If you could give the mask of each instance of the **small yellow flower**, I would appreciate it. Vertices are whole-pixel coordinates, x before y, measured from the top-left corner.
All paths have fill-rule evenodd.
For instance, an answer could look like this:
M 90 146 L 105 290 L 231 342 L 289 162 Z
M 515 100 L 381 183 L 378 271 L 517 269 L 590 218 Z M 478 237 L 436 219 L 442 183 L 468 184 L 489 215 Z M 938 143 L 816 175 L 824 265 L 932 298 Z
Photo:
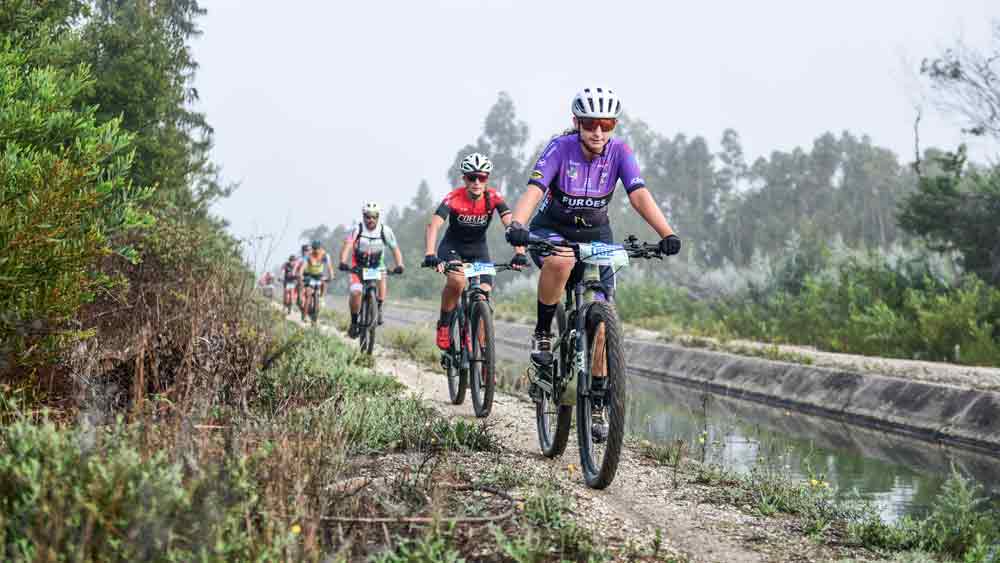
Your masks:
M 704 436 L 700 436 L 698 440 L 699 444 L 704 444 L 705 442 L 705 438 Z
M 524 510 L 525 505 L 524 502 L 517 502 L 516 505 L 517 510 Z
M 813 487 L 818 487 L 820 482 L 815 479 L 811 479 L 810 481 L 810 485 Z
M 301 533 L 301 528 L 298 524 L 294 524 L 291 528 L 291 530 L 290 530 L 293 535 L 297 535 Z

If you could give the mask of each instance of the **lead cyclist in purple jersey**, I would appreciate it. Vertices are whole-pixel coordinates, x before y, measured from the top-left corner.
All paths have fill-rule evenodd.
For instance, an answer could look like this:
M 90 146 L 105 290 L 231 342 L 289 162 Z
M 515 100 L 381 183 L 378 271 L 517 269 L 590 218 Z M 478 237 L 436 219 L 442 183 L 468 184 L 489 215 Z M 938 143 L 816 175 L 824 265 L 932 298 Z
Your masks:
M 661 238 L 660 249 L 666 255 L 679 254 L 681 243 L 646 187 L 634 155 L 624 140 L 612 138 L 611 134 L 622 111 L 621 101 L 612 90 L 601 87 L 589 87 L 576 94 L 572 102 L 573 130 L 552 140 L 540 156 L 530 175 L 528 188 L 516 203 L 505 237 L 513 246 L 525 246 L 532 235 L 555 241 L 564 240 L 574 242 L 614 242 L 608 216 L 608 205 L 619 180 L 624 185 L 632 206 Z M 558 302 L 576 264 L 575 257 L 551 255 L 544 258 L 534 255 L 541 268 L 538 287 L 537 319 L 532 346 L 532 358 L 544 357 L 551 349 L 551 324 Z M 540 208 L 528 229 L 524 224 L 540 204 Z M 610 298 L 612 286 L 606 290 Z

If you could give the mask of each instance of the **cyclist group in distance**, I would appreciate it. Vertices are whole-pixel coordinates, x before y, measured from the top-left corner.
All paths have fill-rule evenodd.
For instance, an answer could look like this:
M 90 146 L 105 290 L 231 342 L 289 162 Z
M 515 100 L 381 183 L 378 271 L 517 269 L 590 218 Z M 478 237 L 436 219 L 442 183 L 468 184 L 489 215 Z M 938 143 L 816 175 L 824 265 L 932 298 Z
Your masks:
M 447 194 L 427 224 L 423 266 L 443 272 L 447 261 L 492 262 L 486 234 L 495 213 L 505 227 L 505 238 L 515 249 L 509 265 L 518 270 L 530 265 L 525 247 L 532 236 L 554 243 L 614 242 L 608 214 L 609 202 L 620 180 L 633 208 L 661 238 L 659 245 L 663 255 L 678 254 L 681 243 L 647 188 L 632 150 L 624 140 L 611 136 L 622 112 L 622 102 L 612 89 L 591 86 L 578 92 L 571 101 L 572 127 L 551 140 L 532 167 L 525 192 L 511 209 L 500 193 L 487 184 L 494 165 L 487 156 L 476 152 L 465 156 L 459 165 L 464 183 Z M 533 360 L 544 362 L 551 347 L 551 323 L 564 287 L 578 268 L 572 257 L 531 253 L 532 262 L 540 269 L 535 330 L 531 345 Z M 344 239 L 339 258 L 339 271 L 351 272 L 363 257 L 377 255 L 381 269 L 385 270 L 385 251 L 392 251 L 397 275 L 404 271 L 403 257 L 391 226 L 381 223 L 379 203 L 367 202 L 362 205 L 362 217 Z M 319 239 L 302 246 L 300 255 L 292 254 L 280 269 L 286 288 L 285 304 L 295 301 L 305 317 L 302 286 L 312 278 L 321 280 L 320 299 L 333 275 L 330 258 Z M 465 284 L 465 276 L 450 271 L 442 290 L 435 342 L 444 351 L 450 344 L 450 319 Z M 349 304 L 351 315 L 350 336 L 355 337 L 362 286 L 357 273 L 350 273 Z M 379 282 L 378 325 L 383 323 L 382 304 L 388 294 L 386 278 Z M 614 273 L 610 272 L 601 275 L 608 297 L 614 296 Z M 481 287 L 488 293 L 494 281 L 487 275 L 481 278 Z M 436 237 L 445 222 L 448 226 L 439 244 Z
M 395 263 L 394 274 L 402 274 L 404 270 L 403 258 L 393 231 L 388 225 L 383 225 L 380 219 L 381 211 L 377 202 L 365 202 L 362 206 L 362 219 L 346 234 L 340 253 L 338 270 L 345 272 L 350 276 L 348 304 L 352 320 L 348 335 L 356 338 L 358 314 L 361 306 L 361 280 L 356 270 L 360 264 L 376 264 L 380 270 L 385 271 L 385 254 L 387 250 L 392 250 Z M 330 258 L 319 239 L 315 239 L 309 244 L 303 244 L 299 255 L 292 254 L 280 268 L 285 287 L 284 302 L 288 313 L 294 301 L 300 310 L 302 321 L 306 320 L 310 297 L 305 288 L 311 280 L 318 280 L 320 289 L 316 297 L 317 305 L 321 307 L 328 283 L 335 277 Z M 377 321 L 380 326 L 383 322 L 382 309 L 383 302 L 387 294 L 387 281 L 383 277 L 379 284 Z

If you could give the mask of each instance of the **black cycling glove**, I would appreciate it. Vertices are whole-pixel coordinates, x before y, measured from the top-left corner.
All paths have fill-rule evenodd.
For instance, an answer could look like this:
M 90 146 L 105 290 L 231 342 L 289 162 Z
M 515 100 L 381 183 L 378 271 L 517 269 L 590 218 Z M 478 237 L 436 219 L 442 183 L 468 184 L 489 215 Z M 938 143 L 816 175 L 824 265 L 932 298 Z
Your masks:
M 510 262 L 511 266 L 524 267 L 528 266 L 528 260 L 527 256 L 523 253 L 516 253 L 512 258 Z
M 526 227 L 518 222 L 512 221 L 506 229 L 505 235 L 507 242 L 513 246 L 526 246 L 529 240 L 530 232 Z
M 432 254 L 427 254 L 429 255 L 425 255 L 422 265 L 423 267 L 432 268 L 436 267 L 441 261 L 436 255 Z
M 679 254 L 681 247 L 681 239 L 674 234 L 668 236 L 663 238 L 659 243 L 660 252 L 668 256 Z
M 397 265 L 394 270 L 394 274 L 399 275 L 403 274 L 404 270 L 404 266 L 400 265 Z
M 342 271 L 348 272 L 351 270 L 351 266 L 345 262 L 341 262 L 339 265 L 339 270 Z

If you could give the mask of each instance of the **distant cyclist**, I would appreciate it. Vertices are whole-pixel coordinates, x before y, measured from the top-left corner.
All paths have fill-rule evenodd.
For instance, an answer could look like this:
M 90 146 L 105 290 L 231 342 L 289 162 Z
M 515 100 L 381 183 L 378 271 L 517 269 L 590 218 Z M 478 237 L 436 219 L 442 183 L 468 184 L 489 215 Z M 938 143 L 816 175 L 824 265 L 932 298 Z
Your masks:
M 359 265 L 371 267 L 373 263 L 385 272 L 385 249 L 391 249 L 396 266 L 394 270 L 395 274 L 402 274 L 404 270 L 403 258 L 394 233 L 391 228 L 380 221 L 380 205 L 374 202 L 365 202 L 362 207 L 362 220 L 346 236 L 341 250 L 339 268 L 346 272 Z M 357 323 L 362 299 L 362 279 L 356 273 L 352 273 L 350 278 L 349 295 L 349 305 L 351 313 L 351 324 L 348 335 L 352 338 L 357 337 L 358 331 Z M 383 324 L 383 303 L 387 295 L 387 281 L 384 275 L 379 283 L 377 301 L 378 305 L 377 320 L 379 325 Z
M 284 303 L 289 307 L 296 293 L 296 287 L 298 283 L 298 278 L 297 273 L 299 266 L 300 258 L 295 254 L 291 254 L 286 262 L 281 265 L 280 274 L 282 281 L 282 286 L 284 289 Z M 291 283 L 292 287 L 288 288 Z
M 635 156 L 626 142 L 611 135 L 622 112 L 621 99 L 611 90 L 601 86 L 582 89 L 572 100 L 573 129 L 553 139 L 543 151 L 530 173 L 527 190 L 516 203 L 506 237 L 510 245 L 526 245 L 530 234 L 556 243 L 563 241 L 586 243 L 597 241 L 611 243 L 613 238 L 608 212 L 609 203 L 619 180 L 623 184 L 632 206 L 660 237 L 659 248 L 667 256 L 680 252 L 681 242 L 668 223 L 642 178 Z M 574 256 L 550 256 L 543 258 L 533 252 L 533 258 L 541 269 L 538 287 L 537 318 L 532 346 L 532 359 L 551 359 L 551 324 L 557 305 L 576 263 Z M 606 270 L 602 274 L 608 299 L 613 298 L 614 284 L 613 273 Z M 524 226 L 537 206 L 538 211 L 528 228 Z
M 472 153 L 461 160 L 460 168 L 463 175 L 464 185 L 457 188 L 446 196 L 428 223 L 425 240 L 425 257 L 422 265 L 443 271 L 445 262 L 456 259 L 466 262 L 491 262 L 486 233 L 495 211 L 505 226 L 511 223 L 511 212 L 501 195 L 486 183 L 494 165 L 485 155 Z M 465 277 L 454 271 L 448 276 L 442 293 L 436 341 L 439 348 L 446 351 L 449 347 L 451 317 L 457 306 L 466 282 Z M 528 265 L 523 249 L 519 249 L 511 264 L 518 268 Z M 435 252 L 438 230 L 448 220 L 448 227 L 442 240 Z M 492 276 L 481 276 L 481 288 L 489 292 L 492 282 Z
M 304 297 L 303 272 L 306 260 L 311 250 L 311 246 L 308 244 L 303 244 L 300 248 L 300 254 L 295 273 L 297 281 L 297 306 L 304 315 Z
M 313 240 L 310 246 L 310 250 L 306 257 L 301 269 L 304 284 L 307 285 L 310 279 L 318 279 L 321 283 L 319 294 L 312 297 L 317 300 L 317 309 L 321 308 L 327 280 L 333 279 L 333 272 L 329 255 L 325 251 L 320 240 Z M 303 321 L 305 316 L 305 312 L 303 312 Z

